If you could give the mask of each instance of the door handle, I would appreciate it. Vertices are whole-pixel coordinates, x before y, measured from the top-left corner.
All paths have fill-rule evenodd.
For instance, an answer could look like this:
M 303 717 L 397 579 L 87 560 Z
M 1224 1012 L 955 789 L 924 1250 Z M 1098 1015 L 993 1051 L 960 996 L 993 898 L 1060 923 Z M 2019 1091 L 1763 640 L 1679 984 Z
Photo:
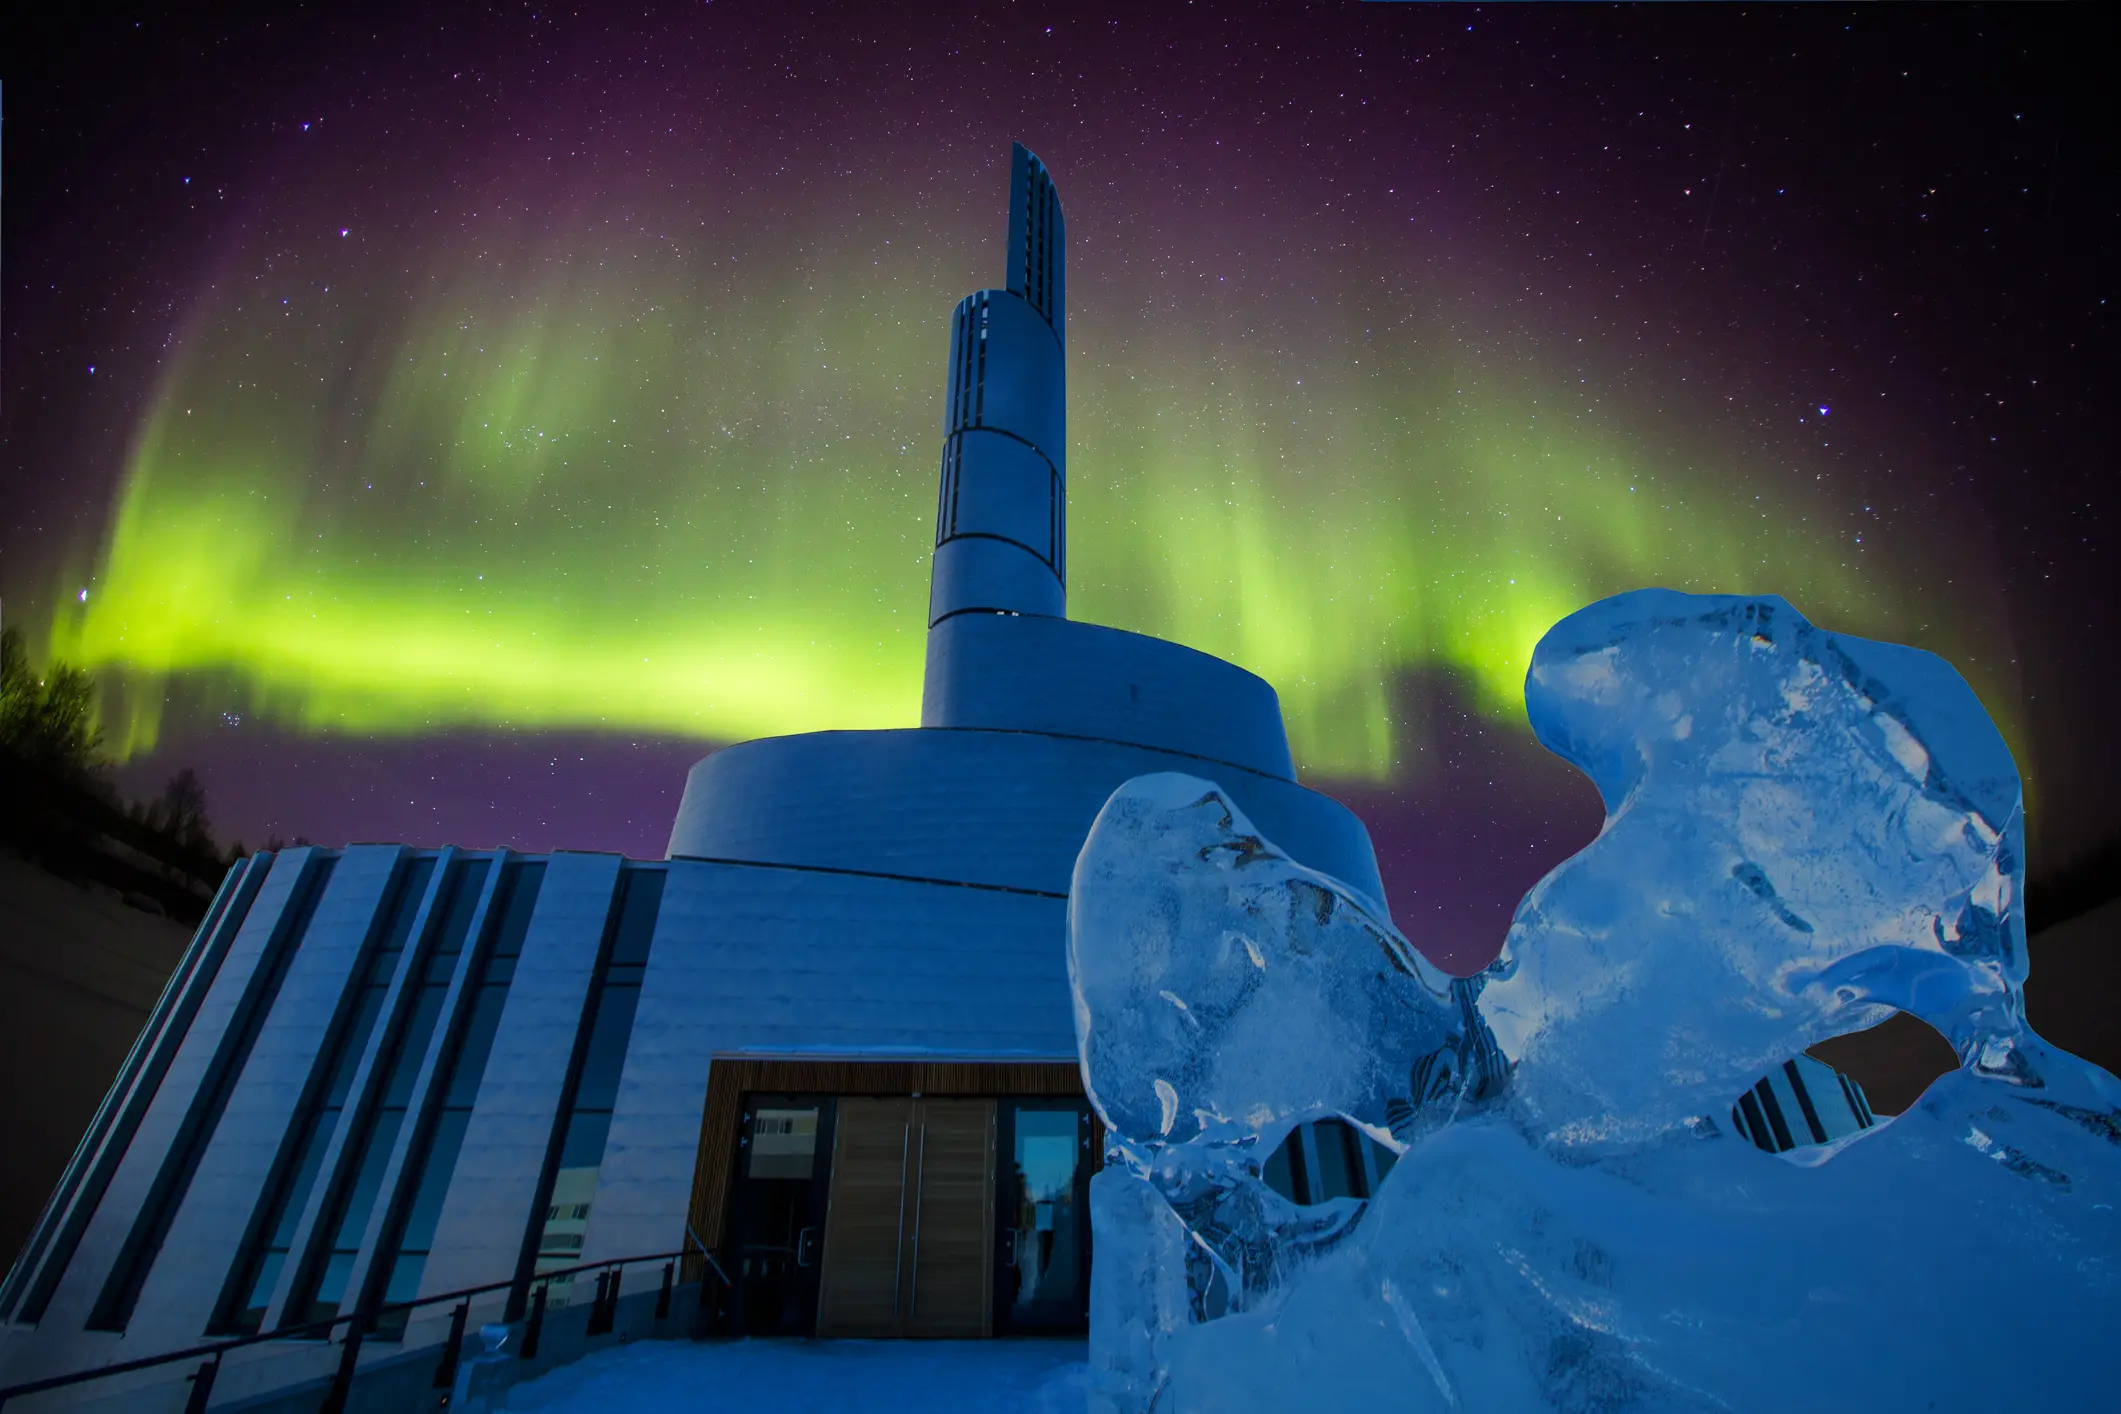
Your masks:
M 1000 1233 L 1004 1254 L 1004 1265 L 1011 1268 L 1019 1266 L 1016 1249 L 1016 1237 L 1019 1229 L 1013 1227 L 1002 1228 Z
M 815 1226 L 808 1226 L 799 1231 L 795 1245 L 796 1263 L 798 1267 L 808 1267 L 814 1264 L 816 1239 L 820 1230 Z

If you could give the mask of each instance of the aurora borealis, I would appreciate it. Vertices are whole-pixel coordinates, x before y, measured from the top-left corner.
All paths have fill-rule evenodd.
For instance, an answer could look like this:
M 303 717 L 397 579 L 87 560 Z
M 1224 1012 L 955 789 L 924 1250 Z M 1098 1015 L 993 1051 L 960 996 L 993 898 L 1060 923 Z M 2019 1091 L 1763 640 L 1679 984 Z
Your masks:
M 381 751 L 461 739 L 689 753 L 757 734 L 916 721 L 948 311 L 995 269 L 1009 139 L 1044 157 L 1069 209 L 1071 613 L 1225 655 L 1276 684 L 1306 776 L 1357 801 L 1383 842 L 1472 833 L 1529 860 L 1566 854 L 1584 802 L 1513 746 L 1499 785 L 1469 741 L 1523 732 L 1519 682 L 1546 625 L 1589 599 L 1639 585 L 1784 594 L 1822 625 L 1929 646 L 1959 664 L 2006 728 L 2035 787 L 2035 837 L 2085 845 L 2113 827 L 2113 751 L 2079 752 L 2090 686 L 2033 665 L 2104 574 L 2113 499 L 2085 462 L 2112 416 L 2089 399 L 2105 289 L 2078 280 L 2113 235 L 2063 181 L 2093 159 L 2047 66 L 2068 47 L 2027 19 L 1858 12 L 1757 17 L 1422 6 L 810 9 L 717 3 L 626 19 L 529 7 L 195 30 L 141 31 L 136 97 L 8 73 L 7 473 L 23 485 L 0 570 L 8 620 L 107 683 L 106 737 L 149 769 L 204 755 L 226 832 L 346 834 L 330 799 L 253 809 L 276 752 Z M 1409 842 L 1394 892 L 1512 899 L 1539 870 L 1512 864 L 1500 882 L 1430 878 Z M 511 843 L 657 851 L 661 825 L 611 837 L 586 824 Z M 78 127 L 19 173 L 25 140 Z M 195 110 L 150 124 L 202 80 Z M 417 813 L 390 833 L 434 844 Z
M 365 280 L 322 240 L 290 262 L 328 267 L 232 298 L 178 355 L 142 426 L 86 601 L 59 617 L 53 648 L 70 659 L 127 673 L 226 672 L 251 710 L 311 729 L 403 733 L 455 725 L 618 730 L 733 740 L 780 730 L 911 725 L 917 721 L 940 378 L 934 313 L 993 262 L 952 231 L 875 256 L 798 237 L 796 260 L 698 235 L 714 255 L 570 230 L 550 250 L 508 232 L 484 232 L 505 257 L 451 239 L 430 257 L 425 305 L 362 341 L 364 314 L 330 297 Z M 1293 312 L 1303 282 L 1261 281 L 1269 333 L 1217 331 L 1233 297 L 1087 301 L 1076 328 L 1073 612 L 1227 655 L 1280 685 L 1304 763 L 1324 774 L 1386 779 L 1397 761 L 1385 690 L 1397 671 L 1433 664 L 1465 675 L 1496 714 L 1512 711 L 1532 642 L 1568 607 L 1638 580 L 1704 585 L 1736 570 L 1888 634 L 1909 629 L 1893 573 L 1851 563 L 1850 508 L 1809 487 L 1726 505 L 1715 466 L 1603 424 L 1602 395 L 1568 390 L 1558 369 L 1492 369 L 1428 354 L 1451 315 L 1410 302 L 1401 328 L 1366 338 Z M 116 724 L 123 746 L 154 746 L 156 690 Z M 1289 338 L 1316 343 L 1299 378 L 1275 367 Z M 917 230 L 917 211 L 884 211 L 874 230 Z M 363 389 L 352 399 L 323 392 L 337 374 Z M 1091 265 L 1081 283 L 1094 290 L 1122 282 Z

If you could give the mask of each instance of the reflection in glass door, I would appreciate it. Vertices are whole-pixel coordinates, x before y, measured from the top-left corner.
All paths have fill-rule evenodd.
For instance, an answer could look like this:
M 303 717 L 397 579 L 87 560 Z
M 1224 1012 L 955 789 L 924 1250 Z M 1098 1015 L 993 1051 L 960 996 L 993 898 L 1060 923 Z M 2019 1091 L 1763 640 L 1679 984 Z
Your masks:
M 736 1285 L 732 1313 L 737 1333 L 748 1335 L 809 1335 L 814 1329 L 832 1146 L 833 1102 L 824 1096 L 747 1096 L 743 1109 L 728 1228 L 734 1261 L 730 1274 Z
M 1088 1197 L 1091 1127 L 1087 1106 L 1079 1100 L 1012 1100 L 1002 1103 L 998 1146 L 1005 1160 L 998 1178 L 996 1328 L 1019 1331 L 1082 1329 L 1087 1321 L 1089 1244 Z

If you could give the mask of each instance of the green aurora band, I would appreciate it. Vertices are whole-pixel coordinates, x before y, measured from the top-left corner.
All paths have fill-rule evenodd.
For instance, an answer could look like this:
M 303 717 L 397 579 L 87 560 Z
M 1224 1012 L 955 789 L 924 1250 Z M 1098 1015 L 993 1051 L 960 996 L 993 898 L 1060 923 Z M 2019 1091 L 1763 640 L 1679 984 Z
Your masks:
M 139 427 L 104 544 L 79 562 L 49 629 L 52 653 L 102 671 L 118 690 L 104 728 L 119 754 L 152 748 L 171 681 L 201 679 L 253 713 L 309 731 L 417 735 L 453 727 L 589 730 L 724 740 L 815 729 L 900 727 L 917 722 L 947 316 L 958 295 L 991 279 L 982 210 L 963 235 L 912 232 L 910 220 L 721 223 L 678 242 L 631 218 L 546 226 L 507 218 L 426 251 L 375 251 L 354 239 L 238 256 L 201 303 Z M 1821 623 L 1908 641 L 1916 618 L 1884 553 L 1851 546 L 1849 511 L 1784 451 L 1714 449 L 1664 431 L 1684 419 L 1584 381 L 1576 342 L 1501 325 L 1493 304 L 1408 287 L 1321 304 L 1301 292 L 1346 272 L 1302 270 L 1199 288 L 1091 247 L 1071 280 L 1071 614 L 1184 642 L 1257 671 L 1279 689 L 1307 773 L 1382 780 L 1395 772 L 1420 726 L 1395 717 L 1394 679 L 1412 669 L 1448 669 L 1484 712 L 1518 720 L 1529 650 L 1552 621 L 1589 600 L 1641 584 L 1786 595 Z M 1654 393 L 1677 407 L 1708 395 L 1665 386 Z

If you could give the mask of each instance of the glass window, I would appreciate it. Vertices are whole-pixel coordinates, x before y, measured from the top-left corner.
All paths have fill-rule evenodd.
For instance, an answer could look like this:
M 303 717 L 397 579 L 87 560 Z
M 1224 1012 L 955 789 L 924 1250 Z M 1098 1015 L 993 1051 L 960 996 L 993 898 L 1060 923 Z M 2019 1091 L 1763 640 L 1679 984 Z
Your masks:
M 532 1239 L 525 1254 L 533 1272 L 573 1266 L 579 1259 L 632 1028 L 667 870 L 629 867 L 622 871 L 604 949 L 586 1002 L 571 1082 L 561 1108 L 557 1161 L 548 1159 L 550 1177 L 546 1199 L 533 1207 Z M 561 1280 L 548 1287 L 550 1304 L 566 1304 L 572 1284 Z
M 1035 1109 L 1019 1105 L 1014 1116 L 1013 1162 L 1017 1204 L 1010 1236 L 1014 1249 L 1007 1254 L 1018 1278 L 1013 1299 L 1019 1321 L 1041 1305 L 1061 1302 L 1073 1308 L 1080 1279 L 1080 1221 L 1077 1176 L 1084 1155 L 1079 1136 L 1083 1121 L 1077 1109 Z
M 385 1108 L 377 1113 L 360 1155 L 361 1161 L 343 1203 L 339 1206 L 339 1217 L 333 1236 L 334 1249 L 347 1252 L 357 1251 L 391 1150 L 402 1122 L 403 1109 Z
M 608 1136 L 611 1114 L 609 1110 L 578 1110 L 573 1114 L 562 1150 L 562 1168 L 584 1170 L 592 1173 L 599 1167 Z
M 431 918 L 442 918 L 427 928 L 425 955 L 414 958 L 421 982 L 399 998 L 396 1024 L 386 1035 L 378 1062 L 383 1079 L 379 1088 L 371 1086 L 371 1110 L 357 1118 L 340 1158 L 333 1189 L 319 1222 L 317 1238 L 283 1316 L 283 1324 L 303 1324 L 336 1316 L 346 1296 L 345 1286 L 370 1219 L 385 1167 L 404 1121 L 411 1093 L 437 1024 L 456 957 L 460 954 L 491 862 L 484 860 L 459 860 L 448 869 Z
M 758 1108 L 755 1113 L 746 1174 L 751 1178 L 766 1179 L 784 1178 L 809 1180 L 814 1173 L 819 1110 L 814 1106 L 799 1108 Z
M 246 1336 L 259 1331 L 291 1242 L 342 1111 L 392 978 L 405 951 L 405 939 L 435 871 L 434 859 L 408 859 L 397 864 L 371 929 L 363 958 L 355 962 L 350 997 L 317 1053 L 305 1098 L 299 1102 L 246 1238 L 233 1262 L 208 1331 Z
M 642 967 L 647 962 L 666 874 L 662 869 L 631 868 L 626 871 L 628 882 L 610 960 L 611 968 Z
M 324 1266 L 314 1299 L 334 1313 L 344 1294 L 356 1252 L 335 1249 L 329 1256 Z
M 575 1106 L 577 1111 L 608 1111 L 614 1103 L 640 992 L 640 983 L 607 983 L 597 1004 L 588 1047 L 577 1086 Z
M 437 1229 L 442 1208 L 496 1036 L 508 991 L 546 870 L 544 863 L 517 863 L 506 869 L 492 911 L 500 917 L 498 926 L 487 930 L 491 940 L 486 957 L 474 958 L 469 1007 L 460 1007 L 458 1029 L 444 1055 L 433 1086 L 443 1100 L 411 1148 L 395 1211 L 387 1223 L 374 1270 L 385 1283 L 373 1303 L 386 1305 L 415 1298 Z M 389 1337 L 403 1332 L 409 1312 L 387 1313 L 378 1323 L 378 1334 Z
M 450 1174 L 440 1163 L 429 1163 L 423 1166 L 419 1184 L 413 1190 L 405 1221 L 407 1235 L 420 1237 L 424 1246 L 436 1230 Z M 444 1109 L 439 1115 L 431 1139 L 430 1153 L 438 1156 L 445 1153 L 453 1158 L 460 1150 L 470 1116 L 469 1107 Z
M 1300 1200 L 1297 1170 L 1299 1162 L 1296 1131 L 1292 1131 L 1269 1157 L 1262 1169 L 1262 1182 L 1292 1202 Z
M 420 986 L 413 999 L 411 1015 L 405 1024 L 387 1072 L 389 1078 L 383 1099 L 384 1108 L 401 1113 L 409 1101 L 426 1049 L 444 1004 L 448 985 L 447 975 L 438 980 L 430 978 Z
M 1262 1165 L 1261 1181 L 1293 1202 L 1306 1206 L 1344 1197 L 1365 1199 L 1373 1195 L 1372 1172 L 1379 1182 L 1398 1160 L 1393 1152 L 1344 1120 L 1330 1118 L 1295 1127 Z
M 1086 1314 L 1089 1243 L 1087 1188 L 1091 1133 L 1088 1107 L 1079 1100 L 1028 1100 L 1004 1101 L 999 1118 L 1006 1167 L 997 1177 L 997 1318 L 1002 1330 L 1078 1329 Z
M 464 1035 L 459 1045 L 457 1063 L 451 1066 L 444 1103 L 448 1109 L 469 1112 L 484 1074 L 484 1064 L 496 1036 L 508 989 L 508 981 L 495 982 L 488 980 L 478 991 Z
M 1320 1120 L 1311 1126 L 1318 1163 L 1311 1201 L 1317 1202 L 1335 1198 L 1365 1196 L 1358 1159 L 1352 1151 L 1353 1129 L 1341 1120 Z

